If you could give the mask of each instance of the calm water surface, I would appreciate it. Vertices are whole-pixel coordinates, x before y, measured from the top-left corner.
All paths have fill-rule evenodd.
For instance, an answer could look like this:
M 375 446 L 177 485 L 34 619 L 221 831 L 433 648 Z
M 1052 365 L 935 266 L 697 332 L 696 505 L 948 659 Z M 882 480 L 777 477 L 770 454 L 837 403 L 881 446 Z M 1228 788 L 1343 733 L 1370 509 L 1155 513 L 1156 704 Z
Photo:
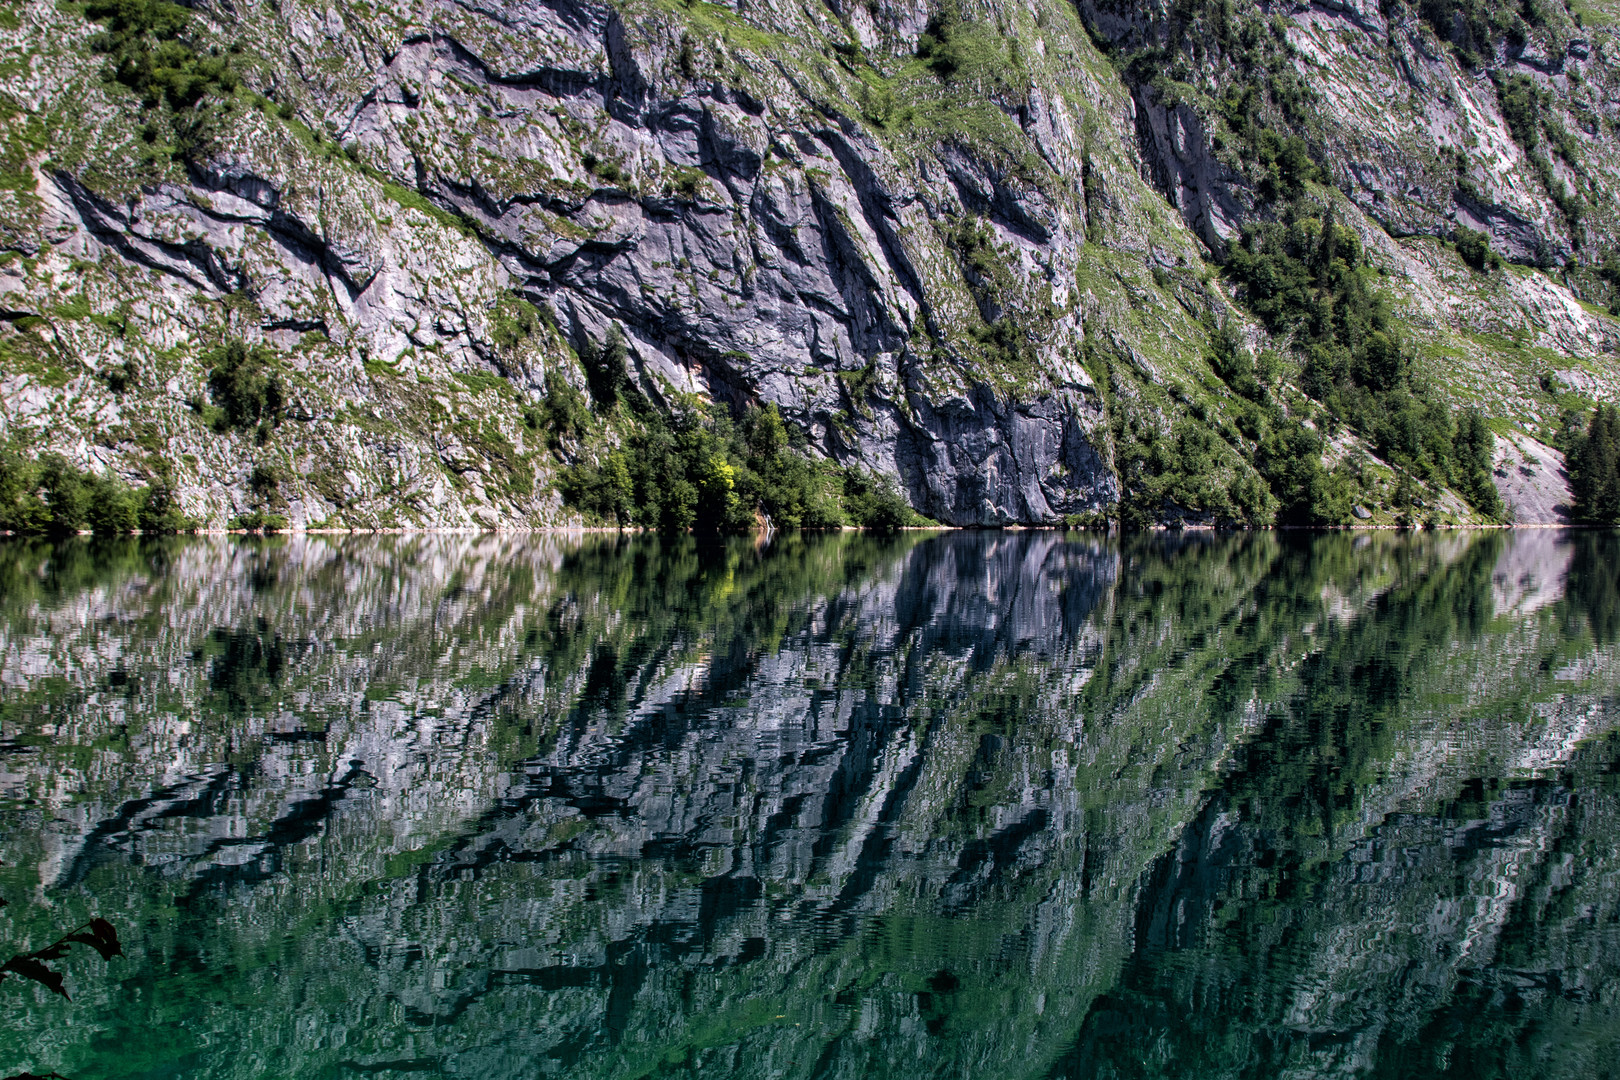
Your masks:
M 786 537 L 769 544 L 611 538 L 367 537 L 0 544 L 0 931 L 0 952 L 37 947 L 93 913 L 117 925 L 129 954 L 108 964 L 81 950 L 65 963 L 71 1004 L 13 978 L 0 985 L 0 1068 L 99 1078 L 963 1077 L 1613 1076 L 1620 1058 L 1620 543 L 1607 535 L 1519 533 L 1113 540 L 1063 533 Z

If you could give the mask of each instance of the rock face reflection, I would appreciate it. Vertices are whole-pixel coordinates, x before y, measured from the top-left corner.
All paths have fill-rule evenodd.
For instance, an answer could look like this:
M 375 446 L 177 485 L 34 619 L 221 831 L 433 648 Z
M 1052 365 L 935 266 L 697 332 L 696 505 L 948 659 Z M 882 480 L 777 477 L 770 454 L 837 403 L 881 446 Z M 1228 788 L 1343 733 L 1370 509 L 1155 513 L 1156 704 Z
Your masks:
M 1620 746 L 1616 741 L 1617 544 L 1607 537 L 1553 533 L 1114 541 L 1052 532 L 894 538 L 839 535 L 724 545 L 619 538 L 359 537 L 0 546 L 0 928 L 20 948 L 94 911 L 118 923 L 130 957 L 71 964 L 71 1005 L 8 983 L 0 1067 L 86 1076 L 956 1076 L 1601 1075 L 1620 1055 L 1611 1005 L 1620 987 Z

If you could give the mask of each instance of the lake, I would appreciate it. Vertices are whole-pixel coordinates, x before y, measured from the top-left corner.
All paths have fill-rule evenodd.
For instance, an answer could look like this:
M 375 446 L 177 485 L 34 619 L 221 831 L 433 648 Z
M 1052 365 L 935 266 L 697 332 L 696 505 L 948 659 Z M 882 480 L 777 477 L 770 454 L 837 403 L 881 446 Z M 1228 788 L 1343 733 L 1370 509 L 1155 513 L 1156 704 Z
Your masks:
M 1037 531 L 783 536 L 726 542 L 605 535 L 313 536 L 0 543 L 0 953 L 36 948 L 95 915 L 114 924 L 127 955 L 105 962 L 82 946 L 59 963 L 71 1002 L 15 977 L 0 985 L 0 1069 L 99 1078 L 578 1077 L 988 1078 L 1614 1075 L 1620 1058 L 1620 544 L 1612 535 L 1555 531 L 1122 537 Z

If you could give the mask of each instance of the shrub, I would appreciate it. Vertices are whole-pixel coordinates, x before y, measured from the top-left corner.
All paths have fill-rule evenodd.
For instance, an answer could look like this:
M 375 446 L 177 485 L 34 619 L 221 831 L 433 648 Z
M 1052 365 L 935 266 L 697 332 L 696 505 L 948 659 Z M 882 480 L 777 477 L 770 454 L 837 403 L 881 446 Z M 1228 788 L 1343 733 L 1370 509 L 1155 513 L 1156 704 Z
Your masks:
M 890 476 L 854 469 L 846 470 L 843 484 L 845 508 L 852 523 L 867 529 L 880 532 L 894 532 L 911 523 L 916 516 Z
M 841 526 L 845 521 L 824 469 L 820 470 L 802 453 L 793 448 L 791 437 L 777 407 L 771 404 L 762 409 L 753 409 L 744 414 L 741 426 L 743 456 L 738 495 L 750 506 L 754 506 L 774 525 L 784 528 L 825 528 Z
M 539 310 L 530 302 L 514 295 L 502 295 L 491 310 L 490 319 L 491 340 L 497 347 L 508 350 L 514 349 L 538 330 L 541 320 Z
M 1264 520 L 1268 510 L 1264 496 L 1257 499 L 1246 488 L 1242 494 L 1249 505 L 1240 508 L 1220 479 L 1222 464 L 1234 458 L 1214 432 L 1197 418 L 1196 406 L 1193 419 L 1177 421 L 1167 435 L 1160 432 L 1156 423 L 1139 415 L 1115 426 L 1115 458 L 1124 489 L 1118 512 L 1121 525 L 1128 528 L 1144 528 L 1176 512 L 1207 513 L 1220 522 Z
M 138 92 L 147 106 L 167 105 L 176 110 L 196 107 L 208 97 L 231 93 L 239 83 L 227 57 L 202 52 L 191 32 L 191 17 L 188 9 L 169 0 L 92 0 L 85 6 L 85 16 L 107 28 L 91 40 L 94 50 L 109 56 L 109 72 L 115 80 Z
M 122 364 L 105 368 L 97 374 L 105 383 L 113 394 L 121 395 L 130 389 L 139 385 L 139 367 L 132 361 L 126 361 Z
M 0 529 L 21 533 L 36 534 L 48 531 L 51 520 L 50 510 L 40 495 L 41 469 L 38 462 L 28 459 L 8 449 L 0 452 Z
M 621 526 L 637 523 L 634 481 L 630 475 L 623 449 L 616 449 L 606 454 L 597 466 L 579 464 L 563 469 L 559 476 L 558 486 L 565 504 L 578 510 L 591 519 Z
M 86 527 L 89 521 L 93 486 L 91 478 L 78 470 L 59 455 L 50 455 L 42 459 L 41 485 L 45 503 L 50 512 L 50 530 L 54 532 L 73 532 Z
M 680 46 L 677 61 L 677 66 L 684 76 L 690 79 L 696 77 L 696 64 L 693 47 L 693 41 L 689 33 L 683 32 L 680 39 Z
M 1514 139 L 1528 155 L 1538 151 L 1540 140 L 1541 116 L 1539 97 L 1535 84 L 1526 76 L 1514 75 L 1497 83 L 1497 92 L 1500 109 Z
M 582 157 L 582 164 L 587 171 L 612 184 L 621 184 L 630 181 L 630 176 L 617 161 L 602 159 L 593 153 L 587 152 Z
M 671 183 L 672 190 L 686 200 L 695 200 L 703 188 L 707 176 L 704 172 L 695 168 L 681 168 L 676 171 Z
M 1317 219 L 1298 203 L 1280 220 L 1249 228 L 1229 246 L 1228 273 L 1243 287 L 1246 305 L 1274 334 L 1291 334 L 1294 347 L 1304 358 L 1300 388 L 1325 405 L 1331 416 L 1345 422 L 1375 444 L 1383 457 L 1422 476 L 1444 482 L 1451 477 L 1454 431 L 1449 411 L 1415 370 L 1397 325 L 1382 298 L 1374 294 L 1369 283 L 1372 273 L 1356 234 L 1334 222 L 1331 212 Z M 1279 500 L 1299 514 L 1303 505 L 1294 473 L 1285 469 L 1289 491 L 1276 490 Z
M 149 118 L 144 133 L 149 143 L 168 142 L 162 149 L 179 159 L 192 159 L 209 149 L 220 114 L 229 111 L 231 97 L 240 83 L 229 54 L 204 48 L 194 33 L 189 10 L 169 0 L 91 0 L 84 8 L 86 18 L 106 28 L 91 39 L 91 49 L 108 57 L 107 78 L 130 88 L 138 95 Z
M 1323 172 L 1312 157 L 1307 143 L 1298 136 L 1281 134 L 1271 129 L 1260 129 L 1255 138 L 1256 158 L 1265 170 L 1260 187 L 1261 197 L 1269 201 L 1285 198 L 1292 199 L 1302 195 L 1306 182 L 1321 182 L 1324 178 Z
M 284 501 L 280 493 L 280 485 L 283 478 L 283 471 L 275 464 L 259 463 L 251 470 L 248 479 L 248 489 L 258 501 L 269 506 L 280 506 Z
M 1477 271 L 1486 272 L 1499 268 L 1502 264 L 1501 256 L 1490 249 L 1489 237 L 1485 234 L 1463 227 L 1458 227 L 1455 234 L 1455 242 L 1459 255 L 1466 263 Z
M 144 533 L 167 533 L 180 532 L 195 527 L 195 523 L 182 513 L 171 484 L 166 477 L 159 477 L 151 482 L 139 498 L 139 526 Z
M 1494 438 L 1478 408 L 1468 408 L 1459 418 L 1453 452 L 1453 478 L 1455 487 L 1477 511 L 1494 519 L 1500 519 L 1505 510 L 1492 478 L 1494 462 Z
M 947 5 L 943 11 L 932 19 L 918 41 L 916 55 L 925 61 L 933 72 L 942 79 L 948 79 L 956 74 L 962 63 L 960 44 L 956 41 L 961 27 L 961 15 L 955 5 Z
M 1217 326 L 1211 318 L 1206 324 L 1210 345 L 1207 359 L 1215 373 L 1237 394 L 1252 401 L 1264 400 L 1265 391 L 1258 377 L 1254 363 L 1245 349 L 1232 319 L 1222 326 Z
M 599 346 L 588 337 L 584 339 L 578 353 L 592 398 L 602 411 L 611 410 L 631 385 L 627 368 L 629 355 L 622 330 L 615 324 L 610 330 L 605 343 Z
M 1323 182 L 1327 177 L 1311 155 L 1309 144 L 1302 137 L 1272 127 L 1261 118 L 1266 97 L 1270 98 L 1284 119 L 1297 124 L 1309 116 L 1308 92 L 1301 83 L 1267 74 L 1261 82 L 1247 81 L 1227 86 L 1219 99 L 1222 118 L 1231 132 L 1247 151 L 1242 156 L 1259 164 L 1262 169 L 1257 192 L 1266 203 L 1299 197 L 1308 182 Z
M 238 340 L 233 340 L 213 350 L 202 359 L 209 369 L 208 386 L 213 401 L 222 411 L 222 427 L 245 429 L 259 424 L 272 425 L 278 422 L 284 405 L 285 395 L 278 362 L 273 351 L 265 345 L 249 346 Z
M 1282 524 L 1318 526 L 1344 524 L 1350 520 L 1352 498 L 1348 476 L 1338 472 L 1329 472 L 1321 462 L 1322 444 L 1321 437 L 1296 421 L 1271 430 L 1261 441 L 1256 454 L 1256 468 L 1266 480 L 1279 503 L 1277 519 Z
M 525 424 L 533 430 L 545 432 L 548 448 L 560 451 L 566 438 L 581 443 L 589 430 L 590 414 L 583 395 L 556 371 L 548 371 L 545 380 L 546 397 L 540 406 L 525 414 Z
M 253 532 L 272 533 L 287 530 L 288 522 L 285 516 L 261 510 L 255 510 L 239 516 L 231 521 L 230 528 Z
M 89 484 L 89 498 L 85 523 L 97 535 L 118 535 L 130 533 L 140 527 L 141 496 L 111 474 L 92 478 Z

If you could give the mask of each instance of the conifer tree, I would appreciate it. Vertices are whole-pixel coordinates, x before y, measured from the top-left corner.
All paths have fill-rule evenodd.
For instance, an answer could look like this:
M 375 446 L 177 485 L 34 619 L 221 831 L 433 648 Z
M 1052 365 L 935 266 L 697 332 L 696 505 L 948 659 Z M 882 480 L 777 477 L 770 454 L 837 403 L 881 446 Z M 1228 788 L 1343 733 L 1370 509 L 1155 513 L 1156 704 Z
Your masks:
M 1502 503 L 1491 477 L 1494 455 L 1494 439 L 1481 412 L 1476 408 L 1468 408 L 1459 419 L 1453 453 L 1456 487 L 1478 511 L 1490 517 L 1500 517 L 1503 511 Z
M 1586 524 L 1610 526 L 1620 524 L 1620 410 L 1610 405 L 1599 404 L 1593 414 L 1586 432 L 1571 449 L 1568 459 L 1571 487 L 1574 498 L 1574 518 Z

